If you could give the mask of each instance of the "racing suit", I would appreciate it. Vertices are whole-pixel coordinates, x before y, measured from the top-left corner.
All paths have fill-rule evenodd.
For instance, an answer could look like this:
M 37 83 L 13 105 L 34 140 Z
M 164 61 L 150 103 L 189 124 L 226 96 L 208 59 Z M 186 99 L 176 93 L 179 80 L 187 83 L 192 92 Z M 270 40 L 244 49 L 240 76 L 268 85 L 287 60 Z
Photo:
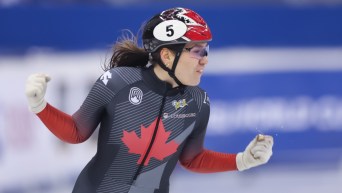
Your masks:
M 183 166 L 191 171 L 204 173 L 236 170 L 236 154 L 220 153 L 204 149 L 203 144 L 210 111 L 210 102 L 207 93 L 196 86 L 188 86 L 181 88 L 172 88 L 171 85 L 158 79 L 152 68 L 124 67 L 116 67 L 107 71 L 97 80 L 80 108 L 71 116 L 60 111 L 49 104 L 37 115 L 51 132 L 63 141 L 70 143 L 80 143 L 88 139 L 100 123 L 97 151 L 95 155 L 82 171 L 78 178 L 72 193 L 169 193 L 169 178 L 178 161 Z

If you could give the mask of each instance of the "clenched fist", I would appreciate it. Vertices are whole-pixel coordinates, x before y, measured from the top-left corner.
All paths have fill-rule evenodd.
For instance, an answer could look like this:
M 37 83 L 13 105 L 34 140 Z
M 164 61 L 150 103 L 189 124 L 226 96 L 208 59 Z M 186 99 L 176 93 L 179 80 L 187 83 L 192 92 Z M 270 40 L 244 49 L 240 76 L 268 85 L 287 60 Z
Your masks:
M 236 161 L 238 170 L 241 171 L 254 167 L 267 163 L 272 155 L 273 139 L 273 137 L 268 135 L 262 135 L 254 138 L 249 144 L 246 148 L 244 152 L 241 152 L 237 154 Z
M 47 103 L 46 102 L 44 98 L 46 91 L 47 86 L 47 82 L 51 80 L 51 79 L 48 75 L 44 74 L 33 74 L 28 77 L 26 84 L 25 93 L 28 100 L 29 108 L 32 112 L 36 113 L 36 114 L 40 112 L 45 108 Z

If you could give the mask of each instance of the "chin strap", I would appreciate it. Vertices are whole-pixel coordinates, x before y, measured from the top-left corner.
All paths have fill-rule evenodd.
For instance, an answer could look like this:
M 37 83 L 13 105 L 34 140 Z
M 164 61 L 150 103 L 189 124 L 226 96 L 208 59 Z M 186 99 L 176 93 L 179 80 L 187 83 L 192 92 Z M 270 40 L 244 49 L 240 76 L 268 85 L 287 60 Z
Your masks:
M 178 85 L 178 87 L 182 89 L 183 88 L 186 86 L 177 78 L 175 74 L 175 70 L 177 65 L 182 52 L 185 45 L 183 46 L 181 46 L 177 51 L 176 49 L 176 53 L 174 61 L 172 67 L 172 69 L 167 68 L 167 66 L 161 61 L 159 65 L 166 71 L 168 72 L 169 76 L 173 78 Z

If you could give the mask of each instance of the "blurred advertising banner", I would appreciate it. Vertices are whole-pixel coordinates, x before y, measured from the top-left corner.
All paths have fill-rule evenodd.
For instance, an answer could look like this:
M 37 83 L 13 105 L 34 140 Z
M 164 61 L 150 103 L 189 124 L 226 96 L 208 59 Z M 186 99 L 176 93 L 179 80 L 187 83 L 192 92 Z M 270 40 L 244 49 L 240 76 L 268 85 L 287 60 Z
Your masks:
M 260 133 L 273 135 L 275 142 L 274 154 L 272 163 L 287 163 L 328 162 L 338 164 L 342 156 L 339 152 L 342 148 L 342 91 L 340 84 L 342 80 L 342 49 L 336 48 L 295 48 L 251 49 L 241 48 L 228 50 L 213 54 L 213 58 L 208 65 L 208 74 L 204 76 L 201 85 L 208 93 L 211 100 L 211 117 L 208 130 L 208 135 L 206 143 L 209 148 L 224 151 L 230 150 L 239 151 L 248 144 L 249 139 Z
M 274 154 L 268 167 L 278 164 L 284 166 L 314 163 L 331 167 L 337 166 L 341 160 L 342 138 L 342 91 L 340 84 L 342 77 L 340 54 L 326 56 L 327 52 L 342 53 L 342 49 L 332 48 L 326 48 L 314 51 L 309 49 L 298 50 L 294 52 L 290 49 L 277 49 L 277 53 L 271 53 L 267 50 L 254 48 L 246 50 L 238 49 L 219 49 L 210 51 L 210 61 L 202 78 L 201 86 L 207 91 L 211 105 L 211 114 L 205 144 L 205 148 L 225 152 L 235 152 L 242 151 L 251 139 L 258 133 L 270 134 L 275 138 Z M 21 56 L 5 56 L 0 59 L 0 87 L 5 88 L 0 96 L 0 186 L 4 191 L 21 189 L 16 192 L 48 192 L 38 188 L 45 187 L 55 190 L 63 186 L 69 191 L 79 172 L 95 153 L 96 143 L 96 134 L 89 140 L 83 144 L 73 145 L 61 142 L 49 132 L 36 116 L 28 111 L 26 99 L 24 94 L 25 82 L 30 73 L 43 72 L 49 74 L 52 78 L 47 91 L 46 99 L 53 105 L 70 114 L 74 113 L 82 103 L 95 80 L 103 73 L 101 66 L 108 57 L 107 53 L 100 51 L 98 52 L 63 53 L 43 53 L 39 52 Z M 276 55 L 282 65 L 270 59 Z M 309 53 L 315 56 L 311 62 L 306 57 Z M 327 60 L 317 61 L 318 55 Z M 238 62 L 233 58 L 241 58 Z

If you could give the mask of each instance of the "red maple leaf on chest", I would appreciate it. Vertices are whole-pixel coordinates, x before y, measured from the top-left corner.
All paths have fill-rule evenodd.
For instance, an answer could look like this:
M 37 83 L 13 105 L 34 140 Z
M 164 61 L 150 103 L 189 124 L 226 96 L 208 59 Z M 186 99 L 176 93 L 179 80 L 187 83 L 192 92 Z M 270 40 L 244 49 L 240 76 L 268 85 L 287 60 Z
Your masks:
M 140 139 L 134 131 L 128 132 L 124 130 L 122 140 L 125 145 L 129 148 L 129 153 L 140 154 L 140 158 L 136 163 L 141 164 L 150 144 L 152 139 L 153 134 L 157 123 L 157 119 L 156 119 L 146 128 L 141 124 L 141 135 Z M 157 132 L 153 144 L 149 153 L 144 163 L 145 167 L 147 165 L 152 157 L 161 161 L 166 157 L 176 152 L 179 145 L 174 141 L 170 141 L 166 143 L 172 131 L 165 131 L 165 129 L 161 119 L 160 120 Z

